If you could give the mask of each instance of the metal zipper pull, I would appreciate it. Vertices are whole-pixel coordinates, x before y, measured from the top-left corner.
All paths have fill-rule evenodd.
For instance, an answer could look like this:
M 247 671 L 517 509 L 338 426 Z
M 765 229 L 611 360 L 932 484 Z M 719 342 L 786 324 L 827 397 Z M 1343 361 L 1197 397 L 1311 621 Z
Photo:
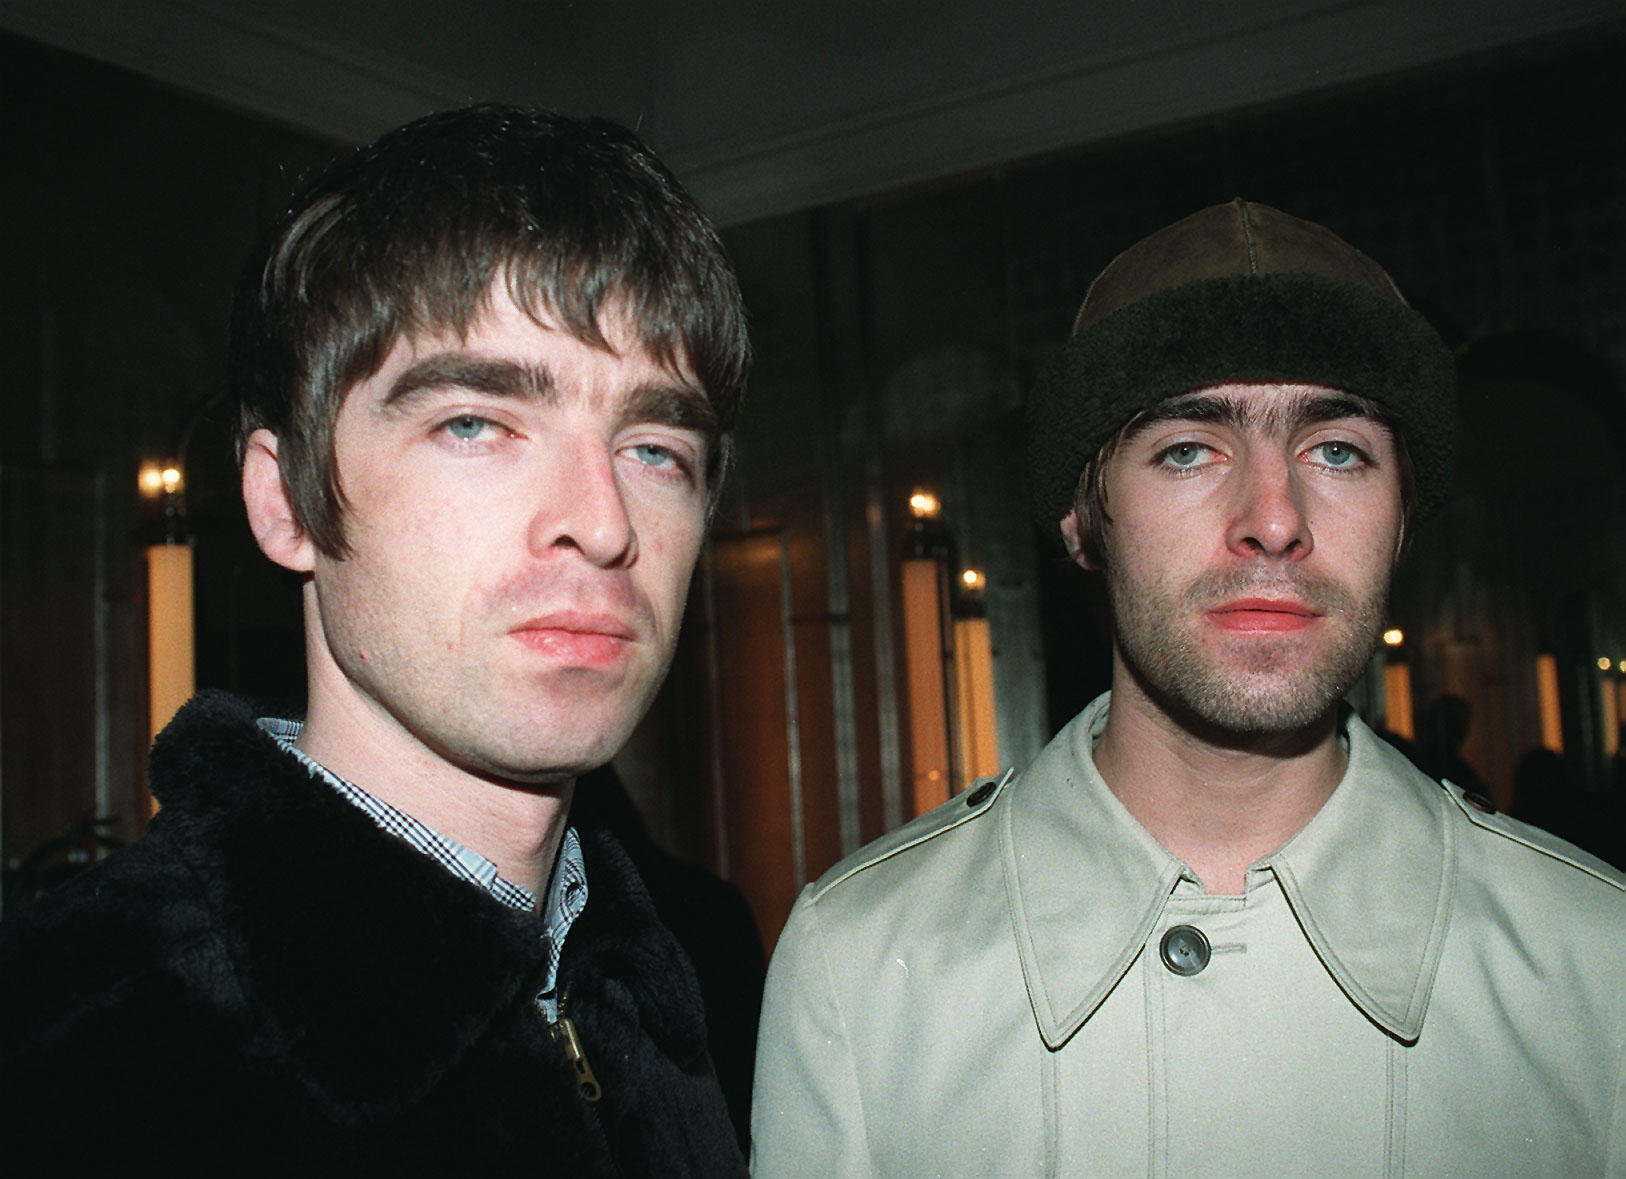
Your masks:
M 548 1025 L 550 1035 L 576 1071 L 579 1091 L 584 1100 L 595 1104 L 602 1097 L 602 1090 L 587 1059 L 583 1045 L 573 1021 L 567 1017 L 562 1017 Z

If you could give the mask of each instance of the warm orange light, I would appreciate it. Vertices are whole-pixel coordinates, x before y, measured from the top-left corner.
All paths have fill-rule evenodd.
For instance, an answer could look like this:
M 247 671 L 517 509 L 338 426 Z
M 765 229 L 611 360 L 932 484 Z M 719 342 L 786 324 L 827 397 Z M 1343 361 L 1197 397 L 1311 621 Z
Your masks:
M 1606 656 L 1598 657 L 1597 664 L 1600 671 L 1608 671 L 1611 666 L 1611 660 Z
M 962 788 L 978 778 L 997 774 L 1000 768 L 997 744 L 997 727 L 989 624 L 987 618 L 969 618 L 954 621 L 954 654 L 958 721 L 957 732 Z
M 155 498 L 162 494 L 174 494 L 180 491 L 184 484 L 184 473 L 178 466 L 149 462 L 142 465 L 138 473 L 138 486 L 142 495 L 147 498 Z
M 194 650 L 193 553 L 189 544 L 164 544 L 147 548 L 148 602 L 149 702 L 150 737 L 155 737 L 193 693 L 195 685 Z
M 1601 703 L 1604 723 L 1602 727 L 1603 751 L 1605 757 L 1613 758 L 1620 749 L 1621 725 L 1619 717 L 1621 706 L 1621 692 L 1619 682 L 1609 677 L 1602 682 Z
M 1551 654 L 1539 654 L 1536 660 L 1536 671 L 1541 739 L 1542 746 L 1555 753 L 1563 754 L 1562 719 L 1560 703 L 1558 670 L 1556 657 Z
M 1402 630 L 1398 628 L 1391 628 L 1384 631 L 1382 637 L 1384 644 L 1390 647 L 1399 647 L 1404 641 L 1404 635 Z
M 935 495 L 923 489 L 917 489 L 910 495 L 909 504 L 910 512 L 917 519 L 930 519 L 935 518 L 940 514 L 941 506 L 939 501 Z
M 1386 711 L 1385 724 L 1388 730 L 1408 740 L 1415 740 L 1415 730 L 1410 665 L 1404 662 L 1397 661 L 1386 663 L 1383 670 Z
M 961 575 L 961 582 L 968 590 L 979 591 L 985 588 L 986 580 L 985 576 L 982 572 L 972 569 L 967 569 Z
M 920 814 L 949 799 L 950 757 L 944 639 L 944 588 L 941 565 L 934 560 L 915 558 L 900 563 L 909 731 L 912 766 L 914 814 Z

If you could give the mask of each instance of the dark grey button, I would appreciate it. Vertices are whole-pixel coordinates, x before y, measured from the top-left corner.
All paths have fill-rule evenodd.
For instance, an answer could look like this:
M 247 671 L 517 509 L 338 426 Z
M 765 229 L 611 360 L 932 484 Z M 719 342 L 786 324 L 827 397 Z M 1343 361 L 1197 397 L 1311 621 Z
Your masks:
M 1468 805 L 1484 814 L 1495 814 L 1497 809 L 1494 803 L 1484 794 L 1475 791 L 1464 791 L 1463 798 Z
M 995 790 L 997 783 L 990 781 L 982 784 L 966 796 L 966 805 L 973 809 L 982 805 Z
M 1162 937 L 1159 948 L 1161 959 L 1168 970 L 1180 976 L 1193 976 L 1203 971 L 1210 961 L 1211 947 L 1205 935 L 1197 928 L 1187 925 L 1179 925 L 1170 928 Z

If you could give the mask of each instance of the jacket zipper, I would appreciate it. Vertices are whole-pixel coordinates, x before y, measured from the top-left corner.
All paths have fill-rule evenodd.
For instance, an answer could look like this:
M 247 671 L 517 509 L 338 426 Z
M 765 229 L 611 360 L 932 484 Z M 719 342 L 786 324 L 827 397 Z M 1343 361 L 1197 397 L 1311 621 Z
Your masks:
M 561 995 L 557 1020 L 548 1022 L 539 1010 L 550 1037 L 563 1053 L 575 1072 L 580 1095 L 587 1103 L 596 1103 L 602 1098 L 602 1089 L 587 1058 L 584 1047 L 576 1027 L 566 1013 L 567 995 Z
M 598 1103 L 604 1094 L 587 1058 L 583 1042 L 574 1023 L 568 1016 L 569 991 L 560 994 L 556 1019 L 550 1022 L 538 1007 L 537 1013 L 552 1040 L 558 1046 L 576 1074 L 579 1093 L 590 1111 L 588 1120 L 596 1129 L 611 1171 L 617 1177 L 624 1173 L 609 1142 Z

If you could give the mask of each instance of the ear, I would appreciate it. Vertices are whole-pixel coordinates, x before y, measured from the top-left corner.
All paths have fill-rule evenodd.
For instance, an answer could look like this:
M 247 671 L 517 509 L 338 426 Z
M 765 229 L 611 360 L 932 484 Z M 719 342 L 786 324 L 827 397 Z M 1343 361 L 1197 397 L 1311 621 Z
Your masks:
M 308 573 L 315 567 L 315 547 L 295 515 L 280 473 L 277 436 L 265 429 L 257 429 L 247 439 L 242 467 L 242 492 L 251 530 L 261 550 L 272 561 L 295 572 Z
M 1099 564 L 1090 558 L 1082 541 L 1079 518 L 1076 507 L 1060 520 L 1059 527 L 1068 556 L 1083 569 L 1094 571 L 1100 568 Z

